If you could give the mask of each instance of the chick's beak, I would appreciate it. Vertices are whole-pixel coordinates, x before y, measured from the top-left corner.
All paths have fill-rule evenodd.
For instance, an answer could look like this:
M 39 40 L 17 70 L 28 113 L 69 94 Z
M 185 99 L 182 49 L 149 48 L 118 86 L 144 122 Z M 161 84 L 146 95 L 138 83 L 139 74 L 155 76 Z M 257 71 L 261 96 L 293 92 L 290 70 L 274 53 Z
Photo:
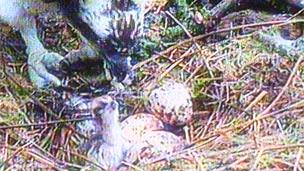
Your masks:
M 110 106 L 113 110 L 117 108 L 118 108 L 118 103 L 116 101 L 112 101 L 110 104 Z

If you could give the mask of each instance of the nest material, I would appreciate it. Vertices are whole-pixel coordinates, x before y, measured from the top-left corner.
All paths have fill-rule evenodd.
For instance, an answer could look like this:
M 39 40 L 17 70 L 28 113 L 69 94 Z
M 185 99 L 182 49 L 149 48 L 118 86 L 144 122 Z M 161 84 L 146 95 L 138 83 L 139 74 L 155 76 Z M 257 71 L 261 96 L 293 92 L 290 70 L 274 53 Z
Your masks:
M 149 89 L 149 86 L 154 85 L 164 78 L 170 78 L 186 84 L 191 88 L 194 107 L 194 117 L 188 129 L 181 129 L 186 136 L 193 145 L 185 150 L 173 154 L 159 156 L 158 159 L 137 167 L 156 170 L 169 168 L 179 170 L 246 170 L 250 169 L 257 170 L 270 169 L 289 170 L 303 166 L 303 141 L 304 137 L 303 102 L 304 97 L 303 78 L 303 62 L 299 62 L 297 57 L 285 56 L 270 50 L 263 42 L 257 41 L 255 36 L 248 37 L 237 34 L 230 28 L 231 34 L 226 34 L 226 40 L 217 42 L 200 39 L 202 36 L 191 35 L 194 39 L 185 36 L 181 38 L 159 43 L 160 55 L 150 56 L 151 58 L 138 64 L 137 67 L 141 80 L 133 87 L 138 90 Z M 61 112 L 63 108 L 59 108 L 52 92 L 36 94 L 30 89 L 23 89 L 15 85 L 9 76 L 1 73 L 0 98 L 8 108 L 1 115 L 2 126 L 14 126 L 22 124 L 29 124 L 25 127 L 10 129 L 1 129 L 1 161 L 5 161 L 4 167 L 8 168 L 43 169 L 84 168 L 86 157 L 77 151 L 79 139 L 86 139 L 73 131 L 73 119 L 65 124 L 43 124 L 39 126 L 31 125 L 39 122 L 29 113 L 40 113 L 44 121 L 57 120 L 62 116 Z M 128 101 L 134 113 L 144 110 L 141 103 L 133 99 Z M 159 22 L 153 25 L 160 31 L 169 30 L 168 22 L 163 23 Z M 157 15 L 167 18 L 159 21 L 171 20 L 170 24 L 174 23 L 173 19 L 161 13 Z M 13 72 L 22 71 L 22 65 L 12 66 Z M 192 160 L 186 160 L 185 156 L 192 156 Z M 33 106 L 39 102 L 39 110 Z M 51 115 L 52 110 L 56 117 Z M 33 93 L 35 98 L 31 99 Z

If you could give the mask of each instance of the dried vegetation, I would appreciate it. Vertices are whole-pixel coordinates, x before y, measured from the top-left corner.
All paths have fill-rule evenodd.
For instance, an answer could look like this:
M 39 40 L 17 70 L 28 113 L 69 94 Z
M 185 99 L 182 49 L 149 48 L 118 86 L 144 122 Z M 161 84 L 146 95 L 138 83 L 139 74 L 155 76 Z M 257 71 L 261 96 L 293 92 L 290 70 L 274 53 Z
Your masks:
M 231 27 L 224 27 L 209 33 L 204 33 L 204 26 L 197 21 L 202 17 L 208 16 L 208 10 L 195 3 L 191 4 L 181 2 L 159 3 L 166 6 L 158 6 L 147 15 L 146 38 L 142 41 L 141 58 L 134 68 L 137 72 L 140 80 L 129 89 L 138 93 L 127 98 L 126 105 L 132 113 L 145 110 L 145 99 L 139 96 L 141 91 L 150 90 L 165 78 L 170 78 L 185 83 L 191 87 L 195 114 L 192 122 L 184 128 L 178 128 L 181 133 L 192 145 L 187 148 L 169 156 L 158 156 L 144 165 L 136 165 L 129 167 L 135 170 L 267 170 L 303 170 L 304 162 L 304 69 L 303 52 L 298 52 L 299 56 L 288 56 L 278 53 L 256 38 L 256 33 L 262 30 L 276 29 L 278 24 L 287 23 L 286 19 L 279 22 L 273 22 L 271 17 L 263 23 L 255 21 Z M 87 159 L 79 150 L 79 144 L 85 137 L 74 132 L 74 124 L 77 120 L 72 117 L 65 108 L 60 93 L 53 91 L 44 92 L 33 88 L 27 79 L 24 48 L 20 37 L 13 30 L 0 31 L 1 44 L 0 101 L 0 170 L 36 170 L 37 168 L 54 170 L 67 169 L 85 169 L 84 163 Z M 248 35 L 238 34 L 250 27 L 251 31 Z M 83 80 L 76 75 L 74 79 Z M 220 22 L 225 26 L 227 21 Z

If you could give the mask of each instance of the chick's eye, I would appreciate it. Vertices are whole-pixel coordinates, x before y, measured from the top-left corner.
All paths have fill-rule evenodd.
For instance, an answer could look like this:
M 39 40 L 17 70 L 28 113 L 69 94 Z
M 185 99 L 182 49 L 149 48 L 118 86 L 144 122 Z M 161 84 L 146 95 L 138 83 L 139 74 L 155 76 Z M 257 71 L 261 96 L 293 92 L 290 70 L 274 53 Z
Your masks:
M 104 106 L 99 106 L 93 109 L 93 114 L 97 115 L 103 113 Z
M 94 110 L 93 108 L 93 114 L 97 114 L 100 109 L 99 108 L 95 108 Z

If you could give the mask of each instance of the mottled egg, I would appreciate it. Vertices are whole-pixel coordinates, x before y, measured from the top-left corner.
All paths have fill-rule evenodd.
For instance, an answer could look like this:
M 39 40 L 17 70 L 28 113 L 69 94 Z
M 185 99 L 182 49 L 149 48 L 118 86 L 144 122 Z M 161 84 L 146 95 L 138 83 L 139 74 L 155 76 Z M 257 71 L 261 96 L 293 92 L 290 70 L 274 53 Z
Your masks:
M 178 83 L 172 80 L 167 80 L 159 87 L 153 90 L 150 94 L 148 99 L 149 101 L 149 106 L 150 110 L 164 122 L 173 125 L 177 125 L 177 126 L 186 124 L 192 118 L 193 112 L 191 97 L 189 89 L 182 83 Z
M 124 138 L 125 139 L 131 143 L 135 143 L 140 141 L 142 136 L 146 133 L 144 132 L 151 131 L 160 130 L 164 129 L 164 126 L 162 122 L 155 116 L 151 114 L 145 113 L 138 113 L 140 114 L 135 114 L 130 116 L 124 120 L 121 124 L 122 132 L 122 134 Z
M 168 154 L 172 153 L 185 148 L 186 144 L 186 142 L 180 137 L 179 137 L 172 133 L 167 131 L 151 131 L 146 133 L 145 133 L 142 138 L 143 142 L 146 143 L 149 148 L 149 152 L 151 153 L 151 156 L 156 156 Z
M 137 161 L 140 163 L 145 163 L 158 157 L 169 155 L 184 149 L 187 145 L 186 141 L 172 133 L 167 131 L 161 130 L 158 131 L 147 131 L 142 135 L 141 140 L 140 142 L 135 143 L 134 142 L 126 155 L 126 156 L 125 160 L 130 163 L 134 163 L 132 162 Z

